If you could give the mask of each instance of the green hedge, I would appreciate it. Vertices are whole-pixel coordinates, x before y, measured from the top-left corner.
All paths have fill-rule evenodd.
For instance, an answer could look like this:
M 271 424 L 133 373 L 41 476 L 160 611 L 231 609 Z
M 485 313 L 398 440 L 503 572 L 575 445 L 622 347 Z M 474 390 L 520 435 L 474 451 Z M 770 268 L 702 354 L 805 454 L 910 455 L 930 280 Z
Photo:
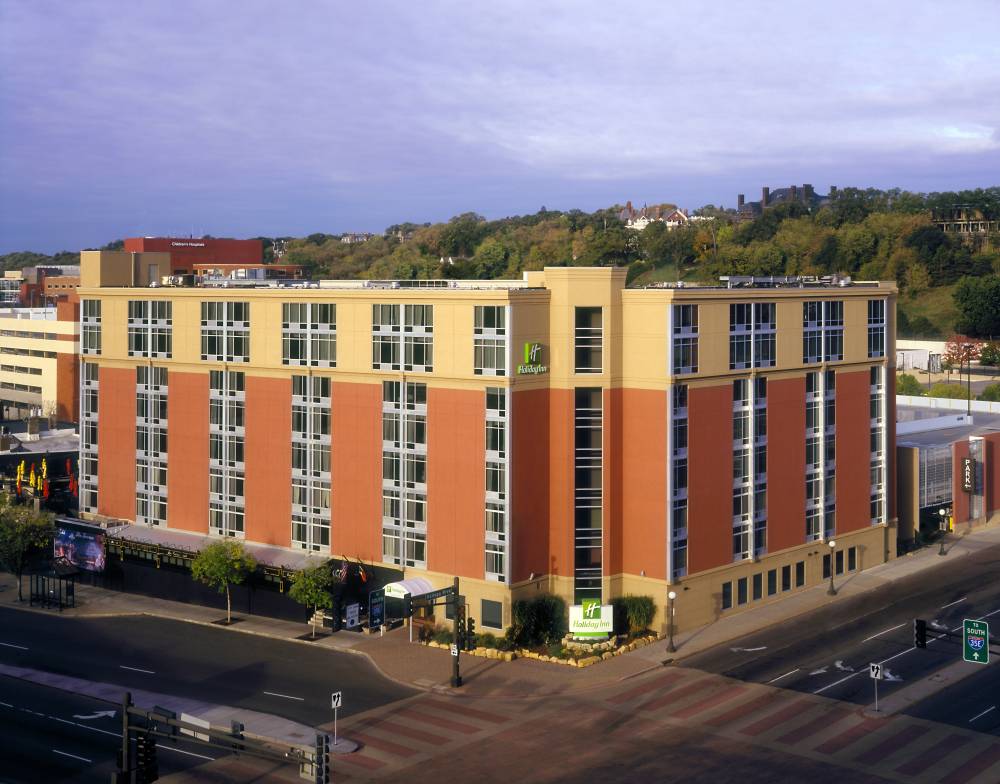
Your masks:
M 566 634 L 568 621 L 566 604 L 562 598 L 548 594 L 542 594 L 529 600 L 519 600 L 514 602 L 512 608 L 512 623 L 507 632 L 507 639 L 516 645 L 530 647 L 557 642 Z

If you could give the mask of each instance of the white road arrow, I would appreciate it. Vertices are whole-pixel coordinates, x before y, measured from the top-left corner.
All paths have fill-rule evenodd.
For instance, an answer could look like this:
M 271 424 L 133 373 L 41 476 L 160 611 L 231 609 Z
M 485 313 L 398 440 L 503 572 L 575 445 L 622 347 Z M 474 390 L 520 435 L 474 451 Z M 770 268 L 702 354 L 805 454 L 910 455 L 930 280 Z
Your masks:
M 844 664 L 842 659 L 835 662 L 835 667 L 839 670 L 847 672 L 855 672 L 854 668 L 851 667 Z
M 116 711 L 112 710 L 110 711 L 98 711 L 90 715 L 74 715 L 73 718 L 83 720 L 90 720 L 104 717 L 113 718 L 116 716 Z
M 828 667 L 823 667 L 810 672 L 810 675 L 815 675 L 824 674 L 828 671 Z
M 760 646 L 762 647 L 746 648 L 740 647 L 736 647 L 729 649 L 733 652 L 755 652 L 765 650 L 767 649 L 767 646 Z
M 943 624 L 936 620 L 932 620 L 930 623 L 931 626 L 942 630 L 948 630 L 948 625 Z
M 891 682 L 901 682 L 903 681 L 902 677 L 894 674 L 886 667 L 884 670 L 884 680 Z

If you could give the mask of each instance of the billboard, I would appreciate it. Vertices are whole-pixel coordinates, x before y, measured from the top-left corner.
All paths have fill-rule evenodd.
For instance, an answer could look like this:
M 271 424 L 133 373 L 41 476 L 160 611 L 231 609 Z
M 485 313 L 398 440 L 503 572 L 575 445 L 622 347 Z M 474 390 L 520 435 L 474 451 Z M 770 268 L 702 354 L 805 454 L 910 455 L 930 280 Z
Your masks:
M 84 530 L 58 525 L 53 546 L 55 558 L 63 558 L 81 570 L 100 572 L 104 570 L 106 561 L 105 534 L 103 530 L 99 529 Z

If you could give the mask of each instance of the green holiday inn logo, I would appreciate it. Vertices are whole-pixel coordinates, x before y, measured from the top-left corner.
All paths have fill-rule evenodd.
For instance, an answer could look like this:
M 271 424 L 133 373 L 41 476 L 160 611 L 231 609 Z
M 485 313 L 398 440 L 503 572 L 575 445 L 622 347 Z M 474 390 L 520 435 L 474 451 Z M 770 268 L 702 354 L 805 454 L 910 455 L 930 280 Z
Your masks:
M 582 610 L 583 618 L 589 620 L 601 620 L 601 605 L 599 601 L 595 599 L 586 599 L 582 601 Z
M 517 370 L 518 374 L 538 374 L 545 373 L 549 370 L 542 362 L 542 343 L 526 342 L 524 345 L 524 350 L 523 363 L 518 366 Z

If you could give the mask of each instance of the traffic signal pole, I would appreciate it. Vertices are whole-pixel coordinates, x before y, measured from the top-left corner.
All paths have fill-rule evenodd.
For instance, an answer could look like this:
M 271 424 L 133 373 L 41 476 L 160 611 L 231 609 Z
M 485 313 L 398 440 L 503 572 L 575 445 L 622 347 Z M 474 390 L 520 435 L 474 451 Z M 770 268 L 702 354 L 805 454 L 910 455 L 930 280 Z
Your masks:
M 459 631 L 460 619 L 464 611 L 464 606 L 460 604 L 459 583 L 459 579 L 456 575 L 454 579 L 453 591 L 454 611 L 452 656 L 453 660 L 451 686 L 458 689 L 462 684 L 462 680 L 460 670 L 459 658 L 461 643 Z
M 120 764 L 118 773 L 123 777 L 122 781 L 127 781 L 130 772 L 132 768 L 130 756 L 129 710 L 132 706 L 131 692 L 126 692 L 123 697 L 122 706 L 122 748 L 120 758 Z

